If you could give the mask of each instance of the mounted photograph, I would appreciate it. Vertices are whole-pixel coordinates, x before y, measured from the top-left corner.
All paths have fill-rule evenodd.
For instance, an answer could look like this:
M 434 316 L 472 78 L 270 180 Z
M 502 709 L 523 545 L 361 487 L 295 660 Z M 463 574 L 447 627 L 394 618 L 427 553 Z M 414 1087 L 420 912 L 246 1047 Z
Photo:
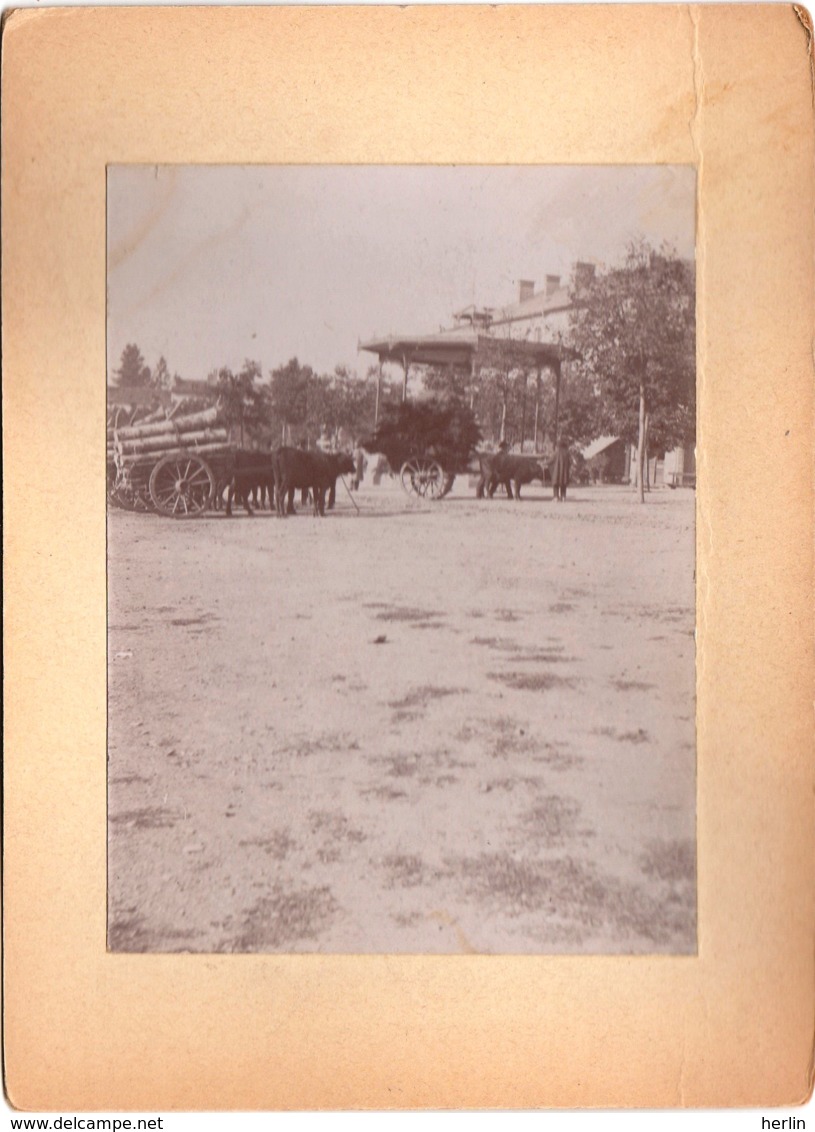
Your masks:
M 107 947 L 110 952 L 198 953 L 695 955 L 697 951 L 695 558 L 696 416 L 696 171 L 691 165 L 112 165 L 107 166 Z

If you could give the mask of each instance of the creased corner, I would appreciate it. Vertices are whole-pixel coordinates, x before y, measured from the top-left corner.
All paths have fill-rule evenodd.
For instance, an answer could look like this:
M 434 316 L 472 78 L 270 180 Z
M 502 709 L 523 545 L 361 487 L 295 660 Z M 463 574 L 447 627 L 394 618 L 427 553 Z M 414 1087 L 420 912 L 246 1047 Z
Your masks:
M 815 28 L 813 24 L 813 19 L 808 9 L 798 4 L 792 4 L 793 11 L 806 32 L 807 38 L 807 51 L 810 69 L 810 82 L 813 107 L 815 109 Z

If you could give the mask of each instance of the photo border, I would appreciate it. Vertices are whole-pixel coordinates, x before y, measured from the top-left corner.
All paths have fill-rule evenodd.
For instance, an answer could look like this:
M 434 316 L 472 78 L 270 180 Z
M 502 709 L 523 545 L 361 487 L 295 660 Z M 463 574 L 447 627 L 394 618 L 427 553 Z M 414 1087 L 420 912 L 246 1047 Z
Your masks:
M 810 1094 L 813 1021 L 813 721 L 812 717 L 813 121 L 810 41 L 794 8 L 779 5 L 663 7 L 531 7 L 62 9 L 12 12 L 3 28 L 3 325 L 6 614 L 5 884 L 5 1083 L 13 1105 L 36 1109 L 536 1108 L 767 1105 L 802 1102 Z M 696 957 L 125 955 L 105 952 L 105 396 L 105 168 L 111 163 L 364 163 L 696 164 L 698 320 L 697 660 L 699 953 Z

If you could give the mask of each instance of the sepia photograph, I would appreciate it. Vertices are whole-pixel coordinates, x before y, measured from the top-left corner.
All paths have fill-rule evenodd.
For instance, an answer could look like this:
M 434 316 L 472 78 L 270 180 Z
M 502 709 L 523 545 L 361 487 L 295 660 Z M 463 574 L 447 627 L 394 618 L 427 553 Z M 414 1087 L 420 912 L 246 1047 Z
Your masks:
M 696 955 L 697 948 L 695 649 L 696 171 L 691 165 L 112 165 L 107 168 L 107 947 L 110 952 L 197 953 Z
M 811 1093 L 813 994 L 812 440 L 813 240 L 812 26 L 805 11 L 780 5 L 281 5 L 14 10 L 4 24 L 2 268 L 6 610 L 3 1031 L 6 1096 L 17 1110 L 70 1113 L 651 1111 L 801 1104 Z

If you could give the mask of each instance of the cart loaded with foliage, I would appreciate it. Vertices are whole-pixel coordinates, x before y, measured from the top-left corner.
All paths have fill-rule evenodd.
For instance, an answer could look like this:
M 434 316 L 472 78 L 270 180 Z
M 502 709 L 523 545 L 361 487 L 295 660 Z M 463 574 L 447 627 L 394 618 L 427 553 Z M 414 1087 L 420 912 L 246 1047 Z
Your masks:
M 481 434 L 472 410 L 462 403 L 428 399 L 387 408 L 373 435 L 360 443 L 366 451 L 384 454 L 392 470 L 399 475 L 402 487 L 409 494 L 433 500 L 441 499 L 451 490 L 456 474 L 466 471 L 481 438 Z
M 181 518 L 199 514 L 208 508 L 216 493 L 231 476 L 234 465 L 234 449 L 229 443 L 228 429 L 219 426 L 217 406 L 175 419 L 164 419 L 119 429 L 109 428 L 107 440 L 107 477 L 109 502 L 130 510 L 152 510 L 166 516 Z

